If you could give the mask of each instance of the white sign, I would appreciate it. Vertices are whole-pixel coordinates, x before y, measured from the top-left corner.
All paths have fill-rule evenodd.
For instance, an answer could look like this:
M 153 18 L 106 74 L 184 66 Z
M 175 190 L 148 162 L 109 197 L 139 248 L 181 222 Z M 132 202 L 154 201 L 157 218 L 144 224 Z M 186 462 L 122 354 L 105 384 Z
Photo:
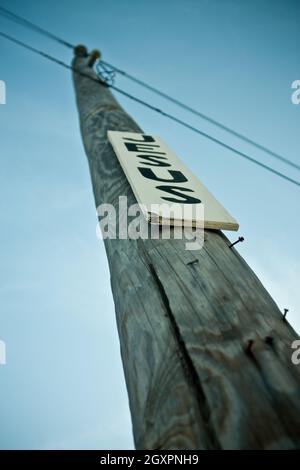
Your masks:
M 237 222 L 214 197 L 198 179 L 167 146 L 159 137 L 137 133 L 112 131 L 108 131 L 108 137 L 130 184 L 137 200 L 146 218 L 152 223 L 193 226 L 204 226 L 204 228 L 213 229 L 238 230 L 239 226 Z M 175 215 L 170 222 L 170 207 L 177 214 L 183 214 L 183 218 Z

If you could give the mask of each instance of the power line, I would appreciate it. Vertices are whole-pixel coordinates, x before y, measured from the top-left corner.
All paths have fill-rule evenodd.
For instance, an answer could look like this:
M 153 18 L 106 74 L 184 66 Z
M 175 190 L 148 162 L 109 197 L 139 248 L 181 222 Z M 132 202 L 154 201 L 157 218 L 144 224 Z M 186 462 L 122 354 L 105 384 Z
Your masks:
M 0 31 L 0 36 L 24 48 L 49 60 L 57 64 L 75 72 L 89 79 L 114 90 L 133 101 L 134 101 L 156 112 L 181 125 L 195 132 L 239 156 L 290 182 L 300 187 L 300 182 L 291 178 L 286 175 L 242 152 L 212 136 L 176 117 L 166 112 L 123 90 L 113 85 L 107 83 L 97 78 L 94 78 L 89 75 L 82 72 L 52 56 L 29 45 L 9 35 Z
M 0 7 L 0 15 L 25 27 L 43 35 L 69 48 L 74 48 L 74 46 L 70 43 L 66 41 L 54 34 L 40 27 L 28 20 L 20 16 L 1 6 Z
M 110 63 L 101 59 L 100 61 L 104 66 L 109 67 L 115 72 L 123 76 L 137 84 L 180 107 L 185 110 L 197 116 L 215 126 L 264 152 L 270 156 L 300 171 L 300 166 L 292 161 L 274 151 L 227 126 L 177 99 L 168 94 L 122 70 Z M 75 46 L 56 35 L 36 25 L 35 24 L 3 7 L 0 6 L 0 14 L 6 18 L 45 36 L 69 48 L 74 49 Z
M 65 68 L 75 72 L 90 79 L 91 80 L 108 87 L 109 85 L 97 78 L 94 78 L 82 72 L 81 72 L 68 64 L 50 55 L 15 38 L 7 34 L 0 31 L 0 36 L 22 47 L 51 61 Z
M 167 94 L 147 83 L 116 67 L 108 62 L 101 59 L 101 61 L 104 65 L 109 67 L 117 73 L 125 77 L 160 96 L 187 111 L 197 116 L 221 129 L 253 146 L 275 158 L 299 170 L 300 170 L 300 166 L 292 161 L 284 157 L 270 149 L 225 125 L 220 122 L 197 110 L 177 99 Z

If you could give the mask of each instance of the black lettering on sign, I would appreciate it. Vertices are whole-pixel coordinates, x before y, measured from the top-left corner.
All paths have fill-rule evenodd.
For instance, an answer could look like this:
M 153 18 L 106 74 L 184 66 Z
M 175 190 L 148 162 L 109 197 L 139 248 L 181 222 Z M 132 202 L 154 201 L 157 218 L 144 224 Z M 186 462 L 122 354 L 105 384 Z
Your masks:
M 141 136 L 142 140 L 134 138 L 131 138 L 123 137 L 123 139 L 128 141 L 135 142 L 155 142 L 155 140 L 152 136 L 148 135 L 143 135 Z
M 160 190 L 171 194 L 183 198 L 183 200 L 172 198 L 174 197 L 165 197 L 161 196 L 162 199 L 172 202 L 176 202 L 184 204 L 194 204 L 201 203 L 201 200 L 197 198 L 185 194 L 181 194 L 180 191 L 189 192 L 194 192 L 194 191 L 188 188 L 182 188 L 174 186 L 161 185 L 155 187 Z
M 138 154 L 140 155 L 135 155 L 139 158 L 141 158 L 148 161 L 148 162 L 141 161 L 138 163 L 142 163 L 146 165 L 151 166 L 167 167 L 171 166 L 171 164 L 166 162 L 160 161 L 163 160 L 168 160 L 166 159 L 168 158 L 157 155 L 152 155 Z
M 146 178 L 151 179 L 157 181 L 165 182 L 180 183 L 186 182 L 188 181 L 181 171 L 173 170 L 167 170 L 167 171 L 172 177 L 171 179 L 161 178 L 155 175 L 155 174 L 152 169 L 148 168 L 146 168 L 138 167 L 138 169 L 142 175 Z
M 157 145 L 151 145 L 143 143 L 138 144 L 132 143 L 126 143 L 125 141 L 125 145 L 128 151 L 135 152 L 140 152 L 153 153 L 165 155 L 167 154 L 164 152 L 159 152 L 154 149 L 158 147 L 158 148 L 161 146 Z

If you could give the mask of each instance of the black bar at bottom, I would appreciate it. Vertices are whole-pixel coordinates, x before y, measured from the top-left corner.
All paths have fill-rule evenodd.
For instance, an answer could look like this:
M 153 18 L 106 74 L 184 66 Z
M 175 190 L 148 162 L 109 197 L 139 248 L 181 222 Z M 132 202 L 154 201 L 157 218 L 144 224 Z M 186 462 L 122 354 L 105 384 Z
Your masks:
M 118 450 L 112 451 L 108 450 L 78 451 L 57 450 L 49 451 L 23 451 L 0 451 L 0 466 L 4 464 L 20 465 L 29 464 L 62 464 L 81 465 L 92 464 L 96 466 L 111 465 L 117 465 L 127 468 L 133 468 L 150 465 L 189 465 L 194 466 L 215 463 L 224 466 L 228 460 L 231 463 L 238 463 L 242 466 L 253 465 L 257 463 L 261 465 L 272 463 L 286 465 L 291 453 L 290 451 L 233 451 L 147 451 L 126 451 Z M 296 457 L 294 451 L 292 456 Z

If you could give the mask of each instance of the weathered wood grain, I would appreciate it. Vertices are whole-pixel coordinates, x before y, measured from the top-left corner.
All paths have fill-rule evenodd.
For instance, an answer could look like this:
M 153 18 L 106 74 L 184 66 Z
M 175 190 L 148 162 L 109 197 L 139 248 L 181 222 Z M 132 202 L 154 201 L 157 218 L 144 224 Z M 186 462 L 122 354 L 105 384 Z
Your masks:
M 203 249 L 196 252 L 186 251 L 184 240 L 104 240 L 109 264 L 123 364 L 128 392 L 136 447 L 146 449 L 289 449 L 300 448 L 300 368 L 291 363 L 291 343 L 297 336 L 287 322 L 282 321 L 282 314 L 253 272 L 235 249 L 228 249 L 229 242 L 221 232 L 207 231 Z M 107 130 L 142 132 L 138 126 L 119 105 L 109 89 L 79 74 L 73 73 L 84 146 L 88 159 L 96 206 L 104 202 L 114 204 L 118 211 L 118 196 L 127 196 L 129 205 L 137 202 L 107 138 Z M 77 71 L 96 77 L 84 57 L 77 57 L 72 64 Z M 196 264 L 186 264 L 197 258 Z M 252 347 L 247 350 L 250 339 Z

